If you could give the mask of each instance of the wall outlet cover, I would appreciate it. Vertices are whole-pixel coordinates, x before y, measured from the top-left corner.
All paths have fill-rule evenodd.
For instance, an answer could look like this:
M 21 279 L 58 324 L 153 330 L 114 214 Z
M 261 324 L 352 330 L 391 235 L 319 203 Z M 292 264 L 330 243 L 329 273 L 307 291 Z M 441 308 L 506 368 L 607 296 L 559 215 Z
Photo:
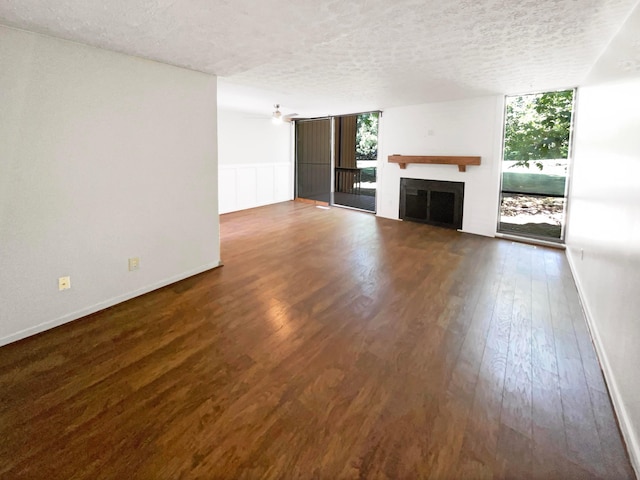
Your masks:
M 139 257 L 133 257 L 128 259 L 128 265 L 129 271 L 134 271 L 139 269 L 139 266 L 140 262 Z
M 70 276 L 66 276 L 62 277 L 59 277 L 58 281 L 59 291 L 61 291 L 72 288 L 71 287 L 70 280 Z

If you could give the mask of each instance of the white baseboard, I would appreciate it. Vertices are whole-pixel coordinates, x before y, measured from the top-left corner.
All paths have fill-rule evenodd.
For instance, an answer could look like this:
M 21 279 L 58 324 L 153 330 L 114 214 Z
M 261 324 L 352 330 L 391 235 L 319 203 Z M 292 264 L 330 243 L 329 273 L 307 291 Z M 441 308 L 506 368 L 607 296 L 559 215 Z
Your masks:
M 457 229 L 458 232 L 475 235 L 491 238 L 495 238 L 495 233 L 492 233 L 484 231 L 472 229 Z
M 0 347 L 70 322 L 128 300 L 187 278 L 200 273 L 222 266 L 222 261 L 206 264 L 191 270 L 153 284 L 119 296 L 111 298 L 93 305 L 46 322 L 27 328 L 4 337 L 0 338 Z
M 592 315 L 581 284 L 580 279 L 576 272 L 575 261 L 570 249 L 566 249 L 566 254 L 568 261 L 578 292 L 581 303 L 586 317 L 587 323 L 606 382 L 627 448 L 632 465 L 638 478 L 640 478 L 640 440 L 631 422 L 619 389 L 613 372 L 610 365 L 607 354 L 596 324 Z

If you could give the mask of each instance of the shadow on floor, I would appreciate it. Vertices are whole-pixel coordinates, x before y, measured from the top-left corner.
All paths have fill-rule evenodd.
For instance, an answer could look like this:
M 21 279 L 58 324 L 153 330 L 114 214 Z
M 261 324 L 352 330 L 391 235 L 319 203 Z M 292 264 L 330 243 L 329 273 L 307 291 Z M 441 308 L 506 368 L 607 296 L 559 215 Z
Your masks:
M 307 197 L 312 200 L 320 201 L 329 203 L 331 205 L 344 206 L 375 213 L 376 209 L 375 198 L 375 190 L 370 194 L 355 194 L 339 192 L 334 192 Z

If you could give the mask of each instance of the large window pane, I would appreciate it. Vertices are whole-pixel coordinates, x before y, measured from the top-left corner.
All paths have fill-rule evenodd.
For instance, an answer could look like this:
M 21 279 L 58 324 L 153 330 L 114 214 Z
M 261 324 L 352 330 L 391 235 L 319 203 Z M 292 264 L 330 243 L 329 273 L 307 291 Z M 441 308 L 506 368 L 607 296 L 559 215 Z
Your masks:
M 566 199 L 566 182 L 569 160 L 572 115 L 574 90 L 508 97 L 506 103 L 504 157 L 503 165 L 499 227 L 500 232 L 557 241 L 562 240 Z

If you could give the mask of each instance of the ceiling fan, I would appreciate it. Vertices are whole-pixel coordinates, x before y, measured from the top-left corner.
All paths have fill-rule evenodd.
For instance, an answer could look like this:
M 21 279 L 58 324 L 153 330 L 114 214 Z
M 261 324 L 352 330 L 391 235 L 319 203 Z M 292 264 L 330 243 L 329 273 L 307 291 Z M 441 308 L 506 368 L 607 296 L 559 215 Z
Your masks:
M 274 104 L 275 110 L 272 114 L 272 122 L 278 124 L 285 122 L 290 122 L 294 119 L 292 118 L 298 115 L 297 113 L 293 113 L 285 115 L 282 114 L 280 110 L 280 105 L 278 104 Z

